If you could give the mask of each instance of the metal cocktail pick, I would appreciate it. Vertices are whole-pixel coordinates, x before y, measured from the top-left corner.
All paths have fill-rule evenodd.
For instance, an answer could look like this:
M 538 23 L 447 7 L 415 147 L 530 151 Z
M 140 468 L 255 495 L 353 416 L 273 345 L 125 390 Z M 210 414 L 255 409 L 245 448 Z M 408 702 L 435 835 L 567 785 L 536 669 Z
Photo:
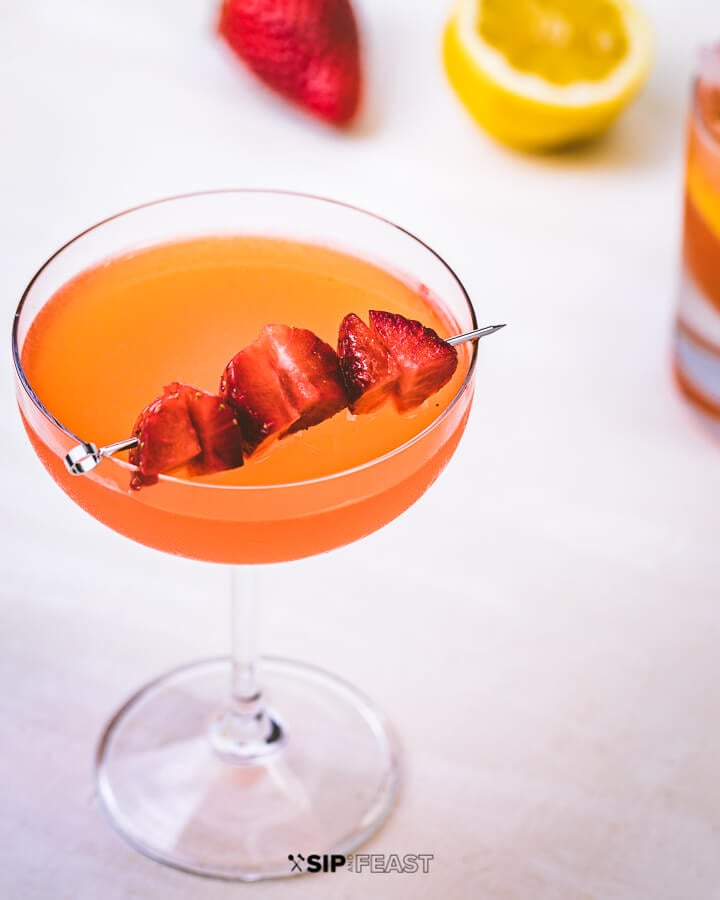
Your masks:
M 100 448 L 90 442 L 83 442 L 72 448 L 66 455 L 64 460 L 67 470 L 74 475 L 82 475 L 86 474 L 96 467 L 104 458 L 109 457 L 116 453 L 132 449 L 137 445 L 138 440 L 135 436 Z M 505 323 L 485 327 L 446 339 L 447 343 L 453 346 L 464 343 L 477 340 L 492 334 L 505 327 Z
M 111 456 L 116 453 L 132 449 L 137 445 L 138 441 L 137 437 L 133 437 L 99 448 L 91 442 L 82 442 L 71 449 L 64 458 L 66 468 L 72 475 L 82 475 L 86 474 L 98 465 L 103 458 Z
M 446 339 L 446 343 L 453 346 L 464 343 L 477 340 L 490 335 L 507 326 L 506 323 L 502 324 L 487 326 L 459 335 Z

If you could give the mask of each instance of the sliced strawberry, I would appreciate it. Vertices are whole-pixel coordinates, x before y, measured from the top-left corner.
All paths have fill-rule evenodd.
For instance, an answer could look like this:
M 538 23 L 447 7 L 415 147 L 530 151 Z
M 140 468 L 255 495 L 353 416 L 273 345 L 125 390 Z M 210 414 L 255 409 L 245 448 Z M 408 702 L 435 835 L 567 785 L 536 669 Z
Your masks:
M 369 328 L 354 314 L 347 315 L 340 326 L 338 349 L 342 369 L 352 403 L 351 411 L 358 414 L 372 412 L 392 397 L 398 412 L 407 412 L 417 407 L 449 381 L 457 366 L 457 353 L 455 348 L 439 337 L 436 332 L 419 322 L 394 313 L 371 310 Z
M 400 376 L 395 386 L 394 401 L 399 412 L 407 412 L 419 406 L 430 396 L 439 390 L 450 380 L 456 369 L 458 360 L 455 348 L 440 338 L 434 330 L 415 320 L 408 319 L 401 315 L 382 311 L 370 310 L 370 324 L 400 369 Z
M 358 106 L 361 88 L 361 70 L 358 29 L 350 0 L 223 0 L 218 26 L 220 35 L 257 76 L 275 90 L 331 124 L 344 125 L 352 119 Z
M 335 351 L 309 330 L 282 325 L 266 325 L 256 341 L 241 351 L 228 363 L 221 381 L 220 392 L 235 408 L 244 434 L 246 450 L 252 452 L 270 440 L 307 428 L 328 418 L 347 406 L 348 401 Z
M 154 400 L 140 413 L 133 432 L 138 438 L 138 445 L 130 452 L 129 461 L 138 467 L 131 480 L 131 487 L 136 489 L 156 483 L 160 474 L 190 463 L 194 474 L 205 474 L 242 465 L 242 433 L 231 407 L 220 397 L 179 382 L 174 382 L 164 388 L 163 394 Z
M 348 314 L 342 321 L 339 332 L 338 353 L 341 367 L 351 402 L 350 410 L 355 414 L 370 413 L 382 406 L 394 391 L 400 377 L 400 368 L 374 330 L 370 328 L 355 314 Z
M 304 430 L 331 417 L 348 406 L 348 398 L 340 369 L 338 357 L 334 349 L 308 329 L 283 326 L 268 326 L 272 330 L 281 364 L 281 379 L 287 392 L 299 413 L 299 418 L 290 428 L 288 433 Z
M 191 388 L 188 401 L 190 416 L 202 448 L 202 453 L 199 462 L 193 467 L 198 474 L 205 474 L 243 466 L 243 436 L 237 420 L 235 410 L 221 397 Z
M 188 463 L 200 455 L 202 448 L 190 416 L 186 387 L 176 383 L 165 388 L 163 393 L 142 410 L 134 426 L 133 433 L 138 439 L 138 445 L 129 453 L 129 461 L 138 468 L 131 480 L 131 488 L 136 489 L 156 483 L 159 474 Z
M 220 393 L 235 409 L 246 443 L 246 452 L 251 453 L 270 437 L 287 431 L 298 418 L 297 411 L 283 389 L 277 368 L 276 356 L 271 336 L 266 327 L 258 339 L 235 355 L 227 365 L 221 380 Z

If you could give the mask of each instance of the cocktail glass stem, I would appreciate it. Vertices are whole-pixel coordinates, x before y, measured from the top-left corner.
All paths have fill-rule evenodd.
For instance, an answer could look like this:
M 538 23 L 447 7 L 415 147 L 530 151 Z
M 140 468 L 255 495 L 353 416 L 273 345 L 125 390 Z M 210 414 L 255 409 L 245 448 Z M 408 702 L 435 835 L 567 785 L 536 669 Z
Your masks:
M 267 709 L 259 681 L 258 618 L 263 566 L 234 566 L 230 568 L 231 592 L 231 675 L 229 704 L 222 709 L 211 727 L 210 737 L 213 747 L 227 762 L 244 763 L 255 763 L 262 757 L 279 749 L 285 738 L 283 730 Z
M 260 580 L 260 572 L 258 566 L 250 566 L 243 569 L 236 567 L 230 567 L 231 608 L 232 670 L 231 694 L 234 708 L 238 714 L 255 716 L 262 706 L 258 677 L 259 637 L 258 627 Z

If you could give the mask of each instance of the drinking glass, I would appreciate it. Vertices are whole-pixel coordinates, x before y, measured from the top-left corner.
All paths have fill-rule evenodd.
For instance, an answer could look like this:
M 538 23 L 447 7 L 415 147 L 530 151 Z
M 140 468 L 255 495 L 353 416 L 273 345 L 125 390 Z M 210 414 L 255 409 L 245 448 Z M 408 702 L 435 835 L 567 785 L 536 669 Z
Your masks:
M 675 335 L 675 370 L 678 384 L 696 407 L 714 419 L 720 418 L 720 47 L 703 52 L 697 77 L 694 81 L 688 124 L 681 281 Z
M 69 473 L 65 454 L 94 436 L 73 434 L 38 398 L 23 366 L 23 350 L 30 326 L 59 289 L 71 279 L 103 262 L 141 249 L 192 238 L 227 235 L 275 237 L 339 249 L 403 275 L 440 300 L 449 320 L 464 332 L 478 327 L 473 307 L 460 281 L 440 256 L 407 231 L 367 212 L 323 198 L 271 191 L 220 191 L 172 198 L 129 210 L 95 225 L 68 242 L 41 267 L 25 291 L 14 318 L 13 343 L 18 405 L 29 439 L 48 472 L 76 503 L 109 527 L 141 543 L 178 555 L 229 565 L 232 575 L 231 655 L 190 664 L 165 673 L 136 692 L 113 716 L 100 739 L 95 762 L 99 795 L 114 826 L 133 846 L 156 860 L 197 874 L 248 881 L 297 873 L 288 856 L 295 852 L 348 854 L 378 828 L 390 810 L 398 790 L 398 750 L 383 715 L 367 697 L 346 682 L 310 664 L 257 654 L 256 622 L 264 570 L 268 565 L 321 553 L 363 537 L 394 519 L 424 493 L 448 462 L 464 430 L 471 404 L 476 345 L 464 348 L 462 384 L 443 411 L 418 435 L 366 464 L 319 479 L 258 486 L 226 486 L 162 475 L 152 488 L 133 492 L 127 487 L 133 467 L 121 458 L 108 457 L 81 477 Z

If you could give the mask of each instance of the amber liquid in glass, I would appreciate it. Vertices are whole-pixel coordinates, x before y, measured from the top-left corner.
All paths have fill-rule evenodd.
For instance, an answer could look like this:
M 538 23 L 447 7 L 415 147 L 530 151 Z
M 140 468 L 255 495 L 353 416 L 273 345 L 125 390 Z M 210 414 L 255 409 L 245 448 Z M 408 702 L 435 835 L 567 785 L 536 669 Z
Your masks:
M 697 406 L 714 418 L 720 418 L 720 123 L 708 117 L 716 101 L 710 95 L 711 88 L 699 78 L 695 86 L 694 100 L 689 118 L 681 281 L 675 344 L 675 371 L 681 388 Z
M 277 239 L 244 236 L 204 238 L 150 247 L 105 262 L 70 281 L 52 297 L 33 322 L 22 350 L 22 362 L 30 384 L 45 407 L 73 433 L 100 446 L 130 436 L 138 412 L 171 381 L 181 381 L 216 393 L 225 364 L 239 350 L 254 340 L 266 322 L 308 327 L 334 347 L 342 316 L 352 311 L 366 319 L 370 308 L 387 309 L 422 321 L 446 337 L 458 328 L 427 289 L 368 261 L 325 247 Z M 249 458 L 243 467 L 199 478 L 170 477 L 137 493 L 129 490 L 130 470 L 114 461 L 102 462 L 98 479 L 68 477 L 29 427 L 37 450 L 67 492 L 97 518 L 135 539 L 174 553 L 227 562 L 263 562 L 293 558 L 342 544 L 383 524 L 416 499 L 439 472 L 460 437 L 470 399 L 438 428 L 425 432 L 456 395 L 468 371 L 471 350 L 461 346 L 459 367 L 451 382 L 416 411 L 400 416 L 391 403 L 373 415 L 353 417 L 347 410 L 306 431 L 274 443 L 262 456 Z

